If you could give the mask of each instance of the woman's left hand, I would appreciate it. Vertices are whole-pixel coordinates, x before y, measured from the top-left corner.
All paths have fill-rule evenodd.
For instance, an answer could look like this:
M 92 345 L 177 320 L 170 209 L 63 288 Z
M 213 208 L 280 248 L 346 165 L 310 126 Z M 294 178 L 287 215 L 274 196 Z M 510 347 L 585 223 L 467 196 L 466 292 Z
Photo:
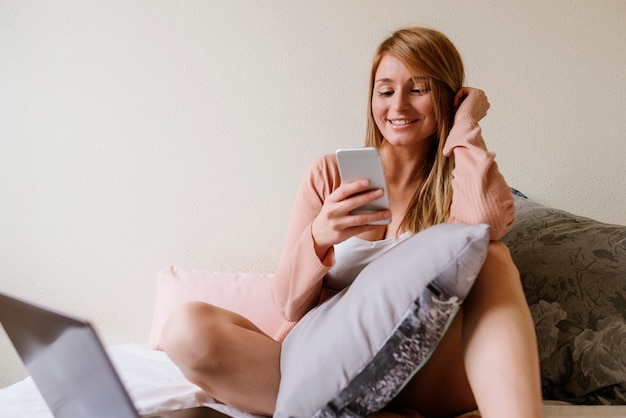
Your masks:
M 454 121 L 455 123 L 464 116 L 471 116 L 478 122 L 487 115 L 487 112 L 490 106 L 485 92 L 479 89 L 467 87 L 462 87 L 456 94 L 454 100 L 455 116 Z

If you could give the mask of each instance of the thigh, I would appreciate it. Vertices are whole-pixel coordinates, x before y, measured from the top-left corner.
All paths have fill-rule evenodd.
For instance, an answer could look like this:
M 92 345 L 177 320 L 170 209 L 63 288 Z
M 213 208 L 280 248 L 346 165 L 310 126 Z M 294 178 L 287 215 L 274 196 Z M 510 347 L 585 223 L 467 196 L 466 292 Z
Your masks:
M 428 416 L 451 416 L 476 409 L 476 402 L 467 375 L 465 364 L 465 347 L 467 336 L 495 305 L 512 302 L 521 309 L 527 308 L 517 270 L 505 245 L 499 242 L 490 243 L 485 262 L 468 297 L 437 348 L 429 360 L 392 402 L 391 406 L 411 408 Z
M 174 313 L 168 322 L 164 334 L 164 349 L 188 379 L 221 401 L 244 411 L 262 415 L 269 415 L 273 412 L 280 380 L 280 344 L 265 334 L 249 320 L 238 314 L 214 306 L 201 303 L 191 303 L 182 307 Z
M 453 416 L 476 409 L 476 404 L 466 374 L 464 365 L 462 343 L 463 316 L 463 308 L 461 308 L 438 346 L 428 361 L 403 389 L 390 405 L 394 408 L 409 408 L 427 416 L 438 417 Z

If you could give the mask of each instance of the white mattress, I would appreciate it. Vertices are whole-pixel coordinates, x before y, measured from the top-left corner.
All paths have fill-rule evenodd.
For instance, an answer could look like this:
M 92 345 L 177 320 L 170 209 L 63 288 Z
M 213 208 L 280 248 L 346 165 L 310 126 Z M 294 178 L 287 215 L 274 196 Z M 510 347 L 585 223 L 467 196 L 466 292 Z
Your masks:
M 216 402 L 199 388 L 186 380 L 163 352 L 152 350 L 146 346 L 134 344 L 115 345 L 107 350 L 140 414 L 145 414 L 203 405 L 212 407 L 233 417 L 246 418 L 259 418 Z M 23 418 L 53 418 L 31 379 L 27 378 L 0 391 L 0 417 Z M 577 417 L 581 418 L 610 417 L 626 417 L 626 406 L 577 406 L 556 402 L 546 401 L 544 408 L 546 418 Z

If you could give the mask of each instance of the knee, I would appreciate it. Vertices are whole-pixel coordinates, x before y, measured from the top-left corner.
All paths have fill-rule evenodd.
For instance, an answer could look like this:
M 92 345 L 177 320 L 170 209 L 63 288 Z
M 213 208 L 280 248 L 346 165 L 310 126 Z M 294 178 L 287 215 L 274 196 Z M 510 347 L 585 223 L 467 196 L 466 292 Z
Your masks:
M 505 275 L 513 278 L 519 281 L 519 272 L 512 258 L 508 247 L 503 243 L 499 241 L 491 241 L 489 244 L 485 261 L 485 265 L 483 266 L 483 270 L 491 269 L 500 273 L 500 275 Z
M 162 348 L 171 359 L 182 369 L 194 369 L 200 366 L 206 368 L 211 366 L 211 359 L 218 359 L 223 339 L 220 335 L 221 331 L 220 310 L 216 307 L 202 302 L 190 302 L 179 307 L 168 319 L 164 327 L 162 335 Z
M 497 257 L 503 259 L 510 258 L 510 252 L 506 244 L 500 241 L 490 241 L 488 247 L 488 255 L 493 257 Z
M 501 303 L 510 302 L 522 306 L 523 309 L 527 309 L 525 296 L 519 271 L 516 266 L 506 245 L 500 242 L 490 242 L 485 261 L 477 277 L 472 293 L 473 298 L 480 295 L 483 301 L 490 298 L 496 303 Z

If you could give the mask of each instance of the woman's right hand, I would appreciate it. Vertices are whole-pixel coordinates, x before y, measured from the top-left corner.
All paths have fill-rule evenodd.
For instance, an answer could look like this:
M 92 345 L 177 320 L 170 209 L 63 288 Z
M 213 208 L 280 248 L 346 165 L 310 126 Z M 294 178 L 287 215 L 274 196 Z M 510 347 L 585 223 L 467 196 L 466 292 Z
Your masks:
M 332 246 L 358 234 L 376 229 L 380 225 L 370 225 L 370 223 L 390 218 L 392 211 L 386 210 L 365 214 L 351 215 L 350 212 L 357 208 L 381 198 L 383 194 L 383 189 L 368 190 L 370 186 L 369 180 L 359 180 L 353 182 L 343 183 L 326 198 L 320 212 L 312 224 L 312 234 L 317 254 L 322 260 Z

